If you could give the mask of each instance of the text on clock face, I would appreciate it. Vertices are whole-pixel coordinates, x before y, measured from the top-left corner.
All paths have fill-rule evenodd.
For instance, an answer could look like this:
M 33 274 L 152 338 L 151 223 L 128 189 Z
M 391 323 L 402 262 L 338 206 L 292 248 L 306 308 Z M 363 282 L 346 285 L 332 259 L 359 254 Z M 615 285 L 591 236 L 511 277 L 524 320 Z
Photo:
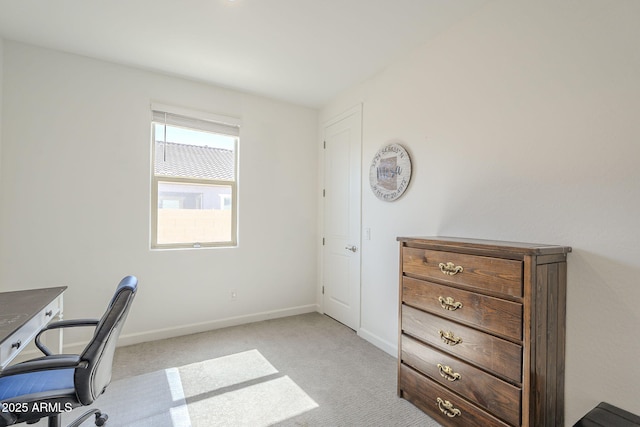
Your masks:
M 378 151 L 372 161 L 369 175 L 371 188 L 376 197 L 384 201 L 393 201 L 402 195 L 408 185 L 411 175 L 411 161 L 409 156 L 405 149 L 400 145 L 396 144 L 389 144 Z

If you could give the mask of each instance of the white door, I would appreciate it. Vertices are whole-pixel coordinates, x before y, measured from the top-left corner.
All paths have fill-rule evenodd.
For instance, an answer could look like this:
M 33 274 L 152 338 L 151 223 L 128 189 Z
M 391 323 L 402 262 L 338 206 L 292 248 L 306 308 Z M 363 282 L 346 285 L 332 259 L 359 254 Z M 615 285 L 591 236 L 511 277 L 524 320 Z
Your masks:
M 324 131 L 324 209 L 323 258 L 323 307 L 324 313 L 351 328 L 357 331 L 359 327 L 360 315 L 360 258 L 361 202 L 361 142 L 362 112 L 359 106 L 332 120 L 326 125 Z

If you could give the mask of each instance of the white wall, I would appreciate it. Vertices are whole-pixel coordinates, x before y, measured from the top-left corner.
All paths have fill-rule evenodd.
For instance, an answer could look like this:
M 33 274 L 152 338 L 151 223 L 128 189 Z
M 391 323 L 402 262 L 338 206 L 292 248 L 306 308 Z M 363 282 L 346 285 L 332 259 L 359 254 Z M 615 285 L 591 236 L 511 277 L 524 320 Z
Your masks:
M 317 170 L 316 151 L 317 111 L 180 79 L 5 40 L 4 55 L 1 204 L 0 283 L 3 290 L 62 285 L 70 286 L 65 295 L 66 318 L 94 317 L 102 313 L 118 281 L 127 273 L 139 276 L 140 290 L 123 334 L 128 343 L 264 318 L 316 310 L 316 193 Z M 149 251 L 150 183 L 150 105 L 152 101 L 241 118 L 239 189 L 239 248 L 166 251 Z M 230 289 L 237 291 L 237 300 L 230 301 Z M 81 338 L 70 333 L 70 343 Z
M 0 184 L 1 186 L 2 172 L 1 174 L 2 168 L 2 131 L 3 115 L 2 111 L 3 111 L 2 107 L 3 103 L 3 69 L 4 69 L 3 64 L 4 38 L 0 37 Z M 0 222 L 1 224 L 2 211 L 0 208 Z
M 568 295 L 566 379 L 566 420 L 568 426 L 602 400 L 640 414 L 638 395 L 640 376 L 639 354 L 640 302 L 640 166 L 640 49 L 640 2 L 633 0 L 520 2 L 504 1 L 490 2 L 487 7 L 361 85 L 348 90 L 321 111 L 321 123 L 357 103 L 363 102 L 363 165 L 369 164 L 378 147 L 398 139 L 412 154 L 414 173 L 409 189 L 399 201 L 387 204 L 376 199 L 368 187 L 368 165 L 363 171 L 363 227 L 372 229 L 372 240 L 362 242 L 362 329 L 377 342 L 397 343 L 397 235 L 445 235 L 567 245 L 574 247 L 568 258 Z

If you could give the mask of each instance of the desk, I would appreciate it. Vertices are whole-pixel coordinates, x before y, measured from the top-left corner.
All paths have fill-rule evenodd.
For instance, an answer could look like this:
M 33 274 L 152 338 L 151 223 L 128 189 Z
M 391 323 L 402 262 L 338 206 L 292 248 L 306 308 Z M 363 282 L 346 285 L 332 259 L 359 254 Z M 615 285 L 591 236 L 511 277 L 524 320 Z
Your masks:
M 63 304 L 62 294 L 68 287 L 57 287 L 0 293 L 0 370 L 4 369 L 19 353 L 39 333 L 41 329 L 56 316 L 58 320 L 62 320 Z M 62 351 L 62 334 L 59 338 L 59 350 Z

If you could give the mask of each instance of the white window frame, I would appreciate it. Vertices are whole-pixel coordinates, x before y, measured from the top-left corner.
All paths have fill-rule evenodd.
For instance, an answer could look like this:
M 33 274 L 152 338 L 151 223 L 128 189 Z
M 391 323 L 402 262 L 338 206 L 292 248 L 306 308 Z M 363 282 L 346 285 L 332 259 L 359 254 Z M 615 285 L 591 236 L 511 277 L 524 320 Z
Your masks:
M 232 117 L 219 115 L 156 103 L 151 103 L 151 110 L 151 218 L 150 243 L 151 249 L 173 249 L 219 247 L 237 247 L 238 226 L 238 191 L 237 184 L 238 180 L 239 138 L 240 119 Z M 192 184 L 209 186 L 214 185 L 231 186 L 231 208 L 232 212 L 231 237 L 230 241 L 210 242 L 168 243 L 159 244 L 157 240 L 158 218 L 158 186 L 160 182 L 165 183 Z M 159 175 L 155 174 L 155 124 L 157 123 L 231 136 L 235 137 L 234 152 L 234 181 L 191 178 Z

